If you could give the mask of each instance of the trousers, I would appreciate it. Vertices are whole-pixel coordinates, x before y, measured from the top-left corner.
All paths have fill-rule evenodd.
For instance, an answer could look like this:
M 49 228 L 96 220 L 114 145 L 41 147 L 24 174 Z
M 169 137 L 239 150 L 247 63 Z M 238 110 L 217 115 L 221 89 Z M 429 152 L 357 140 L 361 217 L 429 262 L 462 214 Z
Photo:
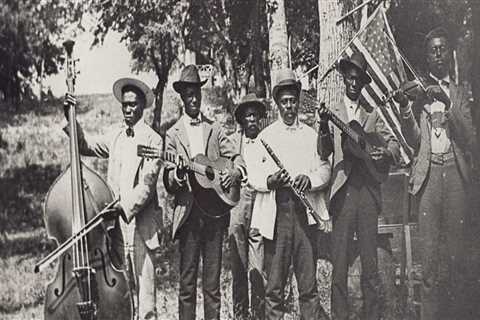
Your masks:
M 348 295 L 348 250 L 353 240 L 354 231 L 356 232 L 359 242 L 362 271 L 360 280 L 363 297 L 362 319 L 369 320 L 379 319 L 378 293 L 379 281 L 377 261 L 377 241 L 379 205 L 375 199 L 371 190 L 366 184 L 362 183 L 360 177 L 353 177 L 354 180 L 349 179 L 333 198 L 331 204 L 331 212 L 333 216 L 332 243 L 332 265 L 333 265 L 331 302 L 333 319 L 344 320 L 349 318 Z
M 303 206 L 289 189 L 278 189 L 276 193 L 277 210 L 274 235 L 274 240 L 264 239 L 265 253 L 265 268 L 267 276 L 267 281 L 265 293 L 265 319 L 271 320 L 276 319 L 282 319 L 285 311 L 284 304 L 284 292 L 288 276 L 289 267 L 292 263 L 295 276 L 297 280 L 299 295 L 300 315 L 301 319 L 328 319 L 326 313 L 321 306 L 317 288 L 316 274 L 315 243 L 316 226 L 308 226 L 307 215 Z
M 179 320 L 195 320 L 196 316 L 197 281 L 200 257 L 202 258 L 202 287 L 204 302 L 204 320 L 219 320 L 221 303 L 220 281 L 223 235 L 225 231 L 226 225 L 223 219 L 214 219 L 206 217 L 196 205 L 194 205 L 187 220 L 179 231 L 180 269 L 179 314 Z
M 156 297 L 155 274 L 153 260 L 153 252 L 146 246 L 144 241 L 135 230 L 135 221 L 132 221 L 128 224 L 122 221 L 120 224 L 124 240 L 125 261 L 127 272 L 127 277 L 129 281 L 133 297 L 135 313 L 135 319 L 145 320 L 150 319 L 157 319 L 156 304 Z
M 422 270 L 422 280 L 421 295 L 422 301 L 421 316 L 422 320 L 437 319 L 447 319 L 451 320 L 460 319 L 471 319 L 465 313 L 468 309 L 463 303 L 468 300 L 465 294 L 467 286 L 465 276 L 468 272 L 465 254 L 467 246 L 465 242 L 466 234 L 466 227 L 468 223 L 468 192 L 458 171 L 455 161 L 450 161 L 443 165 L 431 164 L 429 175 L 424 188 L 421 192 L 419 202 L 419 214 L 418 218 L 421 244 Z

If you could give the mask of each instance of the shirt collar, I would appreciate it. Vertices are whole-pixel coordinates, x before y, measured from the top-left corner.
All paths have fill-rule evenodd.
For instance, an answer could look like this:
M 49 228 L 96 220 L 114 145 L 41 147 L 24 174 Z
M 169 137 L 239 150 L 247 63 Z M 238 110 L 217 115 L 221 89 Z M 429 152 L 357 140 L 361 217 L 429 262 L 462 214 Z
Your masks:
M 300 130 L 303 128 L 303 124 L 299 121 L 298 116 L 297 117 L 295 123 L 290 126 L 286 125 L 281 118 L 281 117 L 277 120 L 279 124 L 279 127 L 287 131 L 295 131 Z
M 359 99 L 355 100 L 355 101 L 350 99 L 347 95 L 344 95 L 344 103 L 346 107 L 350 107 L 352 106 L 358 108 L 359 104 Z
M 138 130 L 145 128 L 147 125 L 146 126 L 144 115 L 142 115 L 142 116 L 137 122 L 134 126 L 130 127 L 134 130 L 135 133 Z M 128 128 L 129 127 L 124 120 L 122 125 L 124 128 Z
M 193 118 L 187 115 L 188 114 L 183 114 L 182 116 L 182 120 L 185 126 L 188 127 L 192 127 L 191 122 L 192 120 L 197 119 L 201 122 L 201 118 L 200 114 L 196 117 L 198 118 Z

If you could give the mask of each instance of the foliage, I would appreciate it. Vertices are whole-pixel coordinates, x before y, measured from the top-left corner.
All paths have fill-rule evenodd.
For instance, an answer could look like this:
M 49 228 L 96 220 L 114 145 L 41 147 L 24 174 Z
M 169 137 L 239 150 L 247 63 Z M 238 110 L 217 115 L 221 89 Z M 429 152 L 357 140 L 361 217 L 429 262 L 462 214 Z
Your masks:
M 9 0 L 0 2 L 0 90 L 7 98 L 18 100 L 23 96 L 28 98 L 30 94 L 30 84 L 35 80 L 58 71 L 57 66 L 61 58 L 62 50 L 59 36 L 69 23 L 75 20 L 79 21 L 81 6 L 73 1 L 49 0 Z

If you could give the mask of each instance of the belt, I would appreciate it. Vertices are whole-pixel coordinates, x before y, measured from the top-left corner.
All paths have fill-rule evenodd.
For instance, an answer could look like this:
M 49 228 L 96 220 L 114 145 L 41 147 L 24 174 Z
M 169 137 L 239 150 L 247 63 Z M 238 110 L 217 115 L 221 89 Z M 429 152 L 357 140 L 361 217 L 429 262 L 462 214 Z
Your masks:
M 438 165 L 443 165 L 450 164 L 455 162 L 455 156 L 453 152 L 450 152 L 446 153 L 432 153 L 431 156 L 431 163 Z

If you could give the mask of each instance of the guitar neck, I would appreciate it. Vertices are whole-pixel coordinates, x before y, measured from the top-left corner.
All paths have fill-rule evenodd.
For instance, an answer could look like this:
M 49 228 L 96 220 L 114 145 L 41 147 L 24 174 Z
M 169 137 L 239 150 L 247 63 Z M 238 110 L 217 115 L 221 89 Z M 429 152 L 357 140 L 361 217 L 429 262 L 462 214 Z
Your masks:
M 188 170 L 204 175 L 205 173 L 206 166 L 201 164 L 196 163 L 193 161 L 188 160 L 190 159 L 184 159 L 184 158 L 180 156 L 180 158 L 187 166 Z M 178 165 L 179 163 L 177 156 L 175 153 L 167 152 L 167 150 L 164 154 L 164 160 L 173 164 Z
M 330 115 L 330 120 L 343 132 L 348 135 L 351 139 L 358 143 L 360 139 L 359 135 L 354 131 L 351 129 L 349 125 L 344 122 L 335 114 L 330 110 L 326 108 L 326 112 Z

